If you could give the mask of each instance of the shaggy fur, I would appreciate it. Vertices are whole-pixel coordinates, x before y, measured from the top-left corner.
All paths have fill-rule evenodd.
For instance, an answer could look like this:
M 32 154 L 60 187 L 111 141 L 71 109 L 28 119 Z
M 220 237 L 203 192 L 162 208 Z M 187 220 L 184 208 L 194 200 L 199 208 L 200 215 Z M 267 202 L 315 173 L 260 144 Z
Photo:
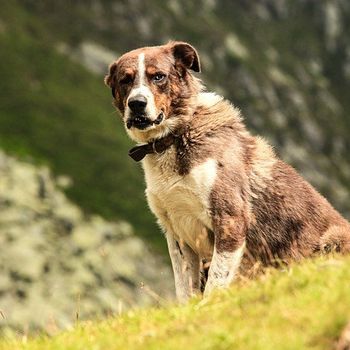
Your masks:
M 126 124 L 128 97 L 133 89 L 142 85 L 151 90 L 154 99 L 155 115 L 146 115 L 151 120 L 155 120 L 159 112 L 165 114 L 162 124 L 143 130 L 132 128 L 126 131 L 138 143 L 151 142 L 171 133 L 176 136 L 174 144 L 160 154 L 148 154 L 143 161 L 147 188 L 146 192 L 149 205 L 166 235 L 174 271 L 177 294 L 181 301 L 200 290 L 200 274 L 204 264 L 211 261 L 204 293 L 208 294 L 213 288 L 226 286 L 233 280 L 239 266 L 248 266 L 258 261 L 266 265 L 298 259 L 322 252 L 337 251 L 345 253 L 350 251 L 350 225 L 324 198 L 291 167 L 278 159 L 269 145 L 261 138 L 251 136 L 244 126 L 239 110 L 221 97 L 211 93 L 204 92 L 200 81 L 191 75 L 190 70 L 199 71 L 200 67 L 198 55 L 195 49 L 187 43 L 171 42 L 163 46 L 143 48 L 129 52 L 112 64 L 105 81 L 112 90 L 115 105 L 121 112 Z M 144 58 L 145 79 L 141 82 L 138 62 L 141 52 Z M 159 74 L 165 77 L 158 83 Z

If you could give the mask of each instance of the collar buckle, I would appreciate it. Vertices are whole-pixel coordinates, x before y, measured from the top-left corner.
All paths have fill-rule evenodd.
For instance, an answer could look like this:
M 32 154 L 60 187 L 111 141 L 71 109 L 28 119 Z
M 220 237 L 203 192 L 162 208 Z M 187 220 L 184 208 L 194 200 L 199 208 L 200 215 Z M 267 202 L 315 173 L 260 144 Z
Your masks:
M 147 154 L 151 154 L 153 153 L 158 155 L 161 154 L 175 142 L 175 135 L 171 134 L 169 135 L 144 145 L 138 146 L 133 147 L 129 152 L 129 156 L 137 162 L 141 161 Z M 159 146 L 157 151 L 157 145 Z
M 158 155 L 162 153 L 163 152 L 158 152 L 156 148 L 156 141 L 158 140 L 154 140 L 152 143 L 152 147 L 153 153 L 158 154 Z

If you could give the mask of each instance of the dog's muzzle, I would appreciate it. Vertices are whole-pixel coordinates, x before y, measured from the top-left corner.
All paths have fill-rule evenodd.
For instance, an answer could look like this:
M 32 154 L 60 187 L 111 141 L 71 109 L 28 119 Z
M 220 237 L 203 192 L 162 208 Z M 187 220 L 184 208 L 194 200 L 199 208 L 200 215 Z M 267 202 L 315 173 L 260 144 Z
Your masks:
M 153 121 L 144 115 L 140 115 L 132 116 L 127 120 L 126 125 L 129 130 L 132 126 L 138 129 L 143 130 L 153 125 L 158 125 L 163 121 L 164 117 L 164 113 L 162 111 L 154 121 Z

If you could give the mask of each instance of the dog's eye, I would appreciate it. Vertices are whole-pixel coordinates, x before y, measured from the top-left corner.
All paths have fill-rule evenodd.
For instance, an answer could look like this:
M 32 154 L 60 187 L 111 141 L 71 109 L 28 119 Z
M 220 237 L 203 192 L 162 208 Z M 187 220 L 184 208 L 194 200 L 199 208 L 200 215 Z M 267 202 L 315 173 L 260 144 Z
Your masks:
M 130 84 L 133 80 L 132 76 L 130 75 L 128 75 L 119 80 L 119 84 L 121 85 L 125 85 Z
M 164 80 L 165 76 L 166 78 L 165 74 L 159 73 L 158 73 L 154 75 L 152 79 L 154 82 L 158 83 Z

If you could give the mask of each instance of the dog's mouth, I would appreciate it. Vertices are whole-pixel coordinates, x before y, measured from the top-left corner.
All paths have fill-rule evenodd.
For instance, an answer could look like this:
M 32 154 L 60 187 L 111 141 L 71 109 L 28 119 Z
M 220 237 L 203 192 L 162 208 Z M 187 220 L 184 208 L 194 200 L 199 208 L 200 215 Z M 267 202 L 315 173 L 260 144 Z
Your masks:
M 154 125 L 159 125 L 164 119 L 164 115 L 163 111 L 161 111 L 156 119 L 152 121 L 147 117 L 145 115 L 141 115 L 133 116 L 128 119 L 126 123 L 127 128 L 130 129 L 134 127 L 140 130 L 144 130 Z

